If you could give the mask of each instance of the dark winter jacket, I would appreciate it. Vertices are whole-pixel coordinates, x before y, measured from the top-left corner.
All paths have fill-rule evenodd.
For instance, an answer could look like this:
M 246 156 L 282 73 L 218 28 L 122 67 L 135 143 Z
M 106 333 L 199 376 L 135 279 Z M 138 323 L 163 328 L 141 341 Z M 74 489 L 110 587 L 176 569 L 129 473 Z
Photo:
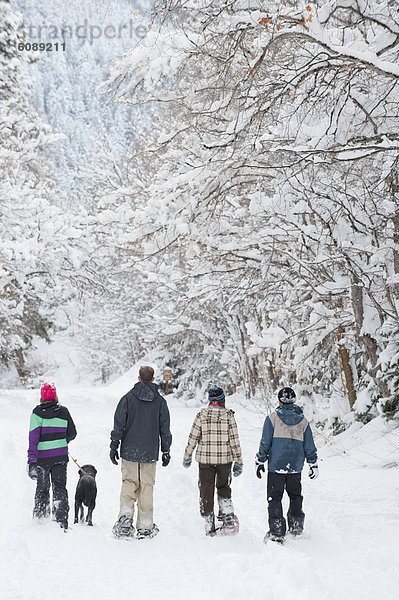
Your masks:
M 68 443 L 76 437 L 77 432 L 73 421 L 67 408 L 61 405 L 55 400 L 42 403 L 35 407 L 32 413 L 30 423 L 28 457 L 28 462 L 49 465 L 68 462 Z
M 166 400 L 159 394 L 157 385 L 151 382 L 138 382 L 119 402 L 114 415 L 114 427 L 111 433 L 111 449 L 117 449 L 121 440 L 120 456 L 126 460 L 134 462 L 147 463 L 158 461 L 159 456 L 159 440 L 161 440 L 161 452 L 169 452 L 172 439 L 170 431 L 170 417 Z
M 305 458 L 309 464 L 317 463 L 317 450 L 315 446 L 311 429 L 307 420 L 304 416 L 301 408 L 295 404 L 282 404 L 265 421 L 258 453 L 256 457 L 261 462 L 268 460 L 268 471 L 286 473 L 301 472 L 304 466 Z

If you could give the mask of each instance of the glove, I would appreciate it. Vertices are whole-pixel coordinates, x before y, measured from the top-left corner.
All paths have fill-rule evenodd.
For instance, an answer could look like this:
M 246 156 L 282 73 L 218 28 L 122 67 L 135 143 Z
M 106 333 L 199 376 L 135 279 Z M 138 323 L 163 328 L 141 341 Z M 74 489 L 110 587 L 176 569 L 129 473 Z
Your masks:
M 257 460 L 255 462 L 256 474 L 259 479 L 263 478 L 262 477 L 262 473 L 265 473 L 265 470 L 264 463 L 262 463 Z
M 28 462 L 27 467 L 27 471 L 28 475 L 32 480 L 36 480 L 37 478 L 37 464 L 35 463 Z
M 314 479 L 318 477 L 319 473 L 319 471 L 317 463 L 310 465 L 309 466 L 309 470 L 308 475 L 310 479 Z
M 164 467 L 168 466 L 169 463 L 171 458 L 169 452 L 166 452 L 162 453 L 162 466 Z
M 242 474 L 243 470 L 243 464 L 240 464 L 235 462 L 233 466 L 233 476 L 236 477 L 237 477 Z
M 113 464 L 118 465 L 119 455 L 118 450 L 116 449 L 111 449 L 110 452 L 110 459 Z
M 190 459 L 184 459 L 183 462 L 183 467 L 188 468 L 191 466 L 192 460 Z

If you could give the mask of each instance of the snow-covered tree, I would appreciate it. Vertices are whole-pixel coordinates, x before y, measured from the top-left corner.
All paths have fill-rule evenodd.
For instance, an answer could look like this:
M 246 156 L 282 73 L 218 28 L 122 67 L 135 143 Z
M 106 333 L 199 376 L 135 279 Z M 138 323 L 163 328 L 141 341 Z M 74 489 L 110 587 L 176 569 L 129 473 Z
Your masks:
M 144 44 L 126 54 L 112 71 L 109 82 L 120 101 L 152 106 L 157 139 L 151 138 L 143 154 L 131 153 L 130 191 L 135 213 L 128 231 L 131 241 L 142 245 L 137 260 L 155 258 L 157 273 L 165 282 L 166 265 L 175 285 L 170 295 L 182 331 L 193 322 L 212 343 L 196 341 L 201 349 L 217 357 L 220 338 L 233 349 L 227 360 L 232 382 L 243 383 L 251 395 L 259 385 L 274 388 L 281 382 L 295 382 L 323 390 L 342 376 L 350 406 L 354 406 L 363 375 L 371 376 L 380 397 L 389 393 L 377 359 L 385 343 L 379 332 L 386 319 L 398 317 L 398 221 L 397 174 L 399 122 L 395 107 L 398 95 L 398 10 L 395 3 L 384 1 L 287 2 L 233 1 L 163 1 L 154 4 L 154 21 Z M 146 164 L 146 190 L 140 196 L 132 185 Z
M 64 135 L 63 141 L 49 154 L 58 183 L 62 189 L 68 192 L 73 191 L 75 199 L 80 191 L 79 203 L 84 196 L 86 180 L 81 177 L 81 168 L 91 163 L 98 152 L 105 132 L 111 139 L 121 158 L 135 136 L 135 114 L 129 106 L 116 105 L 105 100 L 97 88 L 102 82 L 114 57 L 119 56 L 131 45 L 138 42 L 146 20 L 142 14 L 144 0 L 108 0 L 104 2 L 96 0 L 70 0 L 66 2 L 59 0 L 12 0 L 12 4 L 22 15 L 26 42 L 52 44 L 52 51 L 35 51 L 34 56 L 39 59 L 25 69 L 35 82 L 30 91 L 33 105 L 39 114 L 51 127 L 53 132 Z M 60 43 L 65 43 L 64 49 L 60 48 Z M 58 50 L 54 49 L 58 42 Z
M 19 30 L 20 17 L 12 12 L 8 0 L 1 0 L 0 5 L 0 281 L 0 321 L 1 333 L 0 352 L 2 364 L 15 364 L 21 377 L 26 378 L 24 351 L 30 347 L 35 336 L 48 340 L 53 327 L 56 310 L 60 310 L 75 293 L 74 288 L 79 287 L 80 268 L 85 259 L 79 242 L 84 230 L 84 214 L 77 218 L 69 210 L 66 200 L 58 191 L 53 180 L 44 150 L 53 139 L 48 128 L 39 118 L 29 104 L 29 87 L 21 73 L 21 64 L 25 56 L 17 47 L 24 39 Z

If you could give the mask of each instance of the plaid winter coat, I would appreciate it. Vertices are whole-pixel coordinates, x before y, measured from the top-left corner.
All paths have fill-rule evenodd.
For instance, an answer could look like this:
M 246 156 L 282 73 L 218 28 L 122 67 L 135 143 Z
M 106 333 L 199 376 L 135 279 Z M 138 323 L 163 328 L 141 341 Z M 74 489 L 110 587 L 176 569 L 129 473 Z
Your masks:
M 240 464 L 243 463 L 238 431 L 233 410 L 220 407 L 209 407 L 201 410 L 196 416 L 191 429 L 183 460 L 191 460 L 192 455 L 196 445 L 197 447 L 195 458 L 199 463 L 208 464 L 226 464 L 234 461 Z

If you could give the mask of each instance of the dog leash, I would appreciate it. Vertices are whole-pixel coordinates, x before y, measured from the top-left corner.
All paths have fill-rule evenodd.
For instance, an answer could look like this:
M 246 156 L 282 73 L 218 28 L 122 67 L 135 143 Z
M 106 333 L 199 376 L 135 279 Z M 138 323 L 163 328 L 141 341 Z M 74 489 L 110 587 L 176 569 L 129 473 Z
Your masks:
M 68 452 L 68 454 L 70 457 L 75 463 L 80 470 L 84 473 L 85 473 L 84 469 L 80 466 L 77 460 Z

